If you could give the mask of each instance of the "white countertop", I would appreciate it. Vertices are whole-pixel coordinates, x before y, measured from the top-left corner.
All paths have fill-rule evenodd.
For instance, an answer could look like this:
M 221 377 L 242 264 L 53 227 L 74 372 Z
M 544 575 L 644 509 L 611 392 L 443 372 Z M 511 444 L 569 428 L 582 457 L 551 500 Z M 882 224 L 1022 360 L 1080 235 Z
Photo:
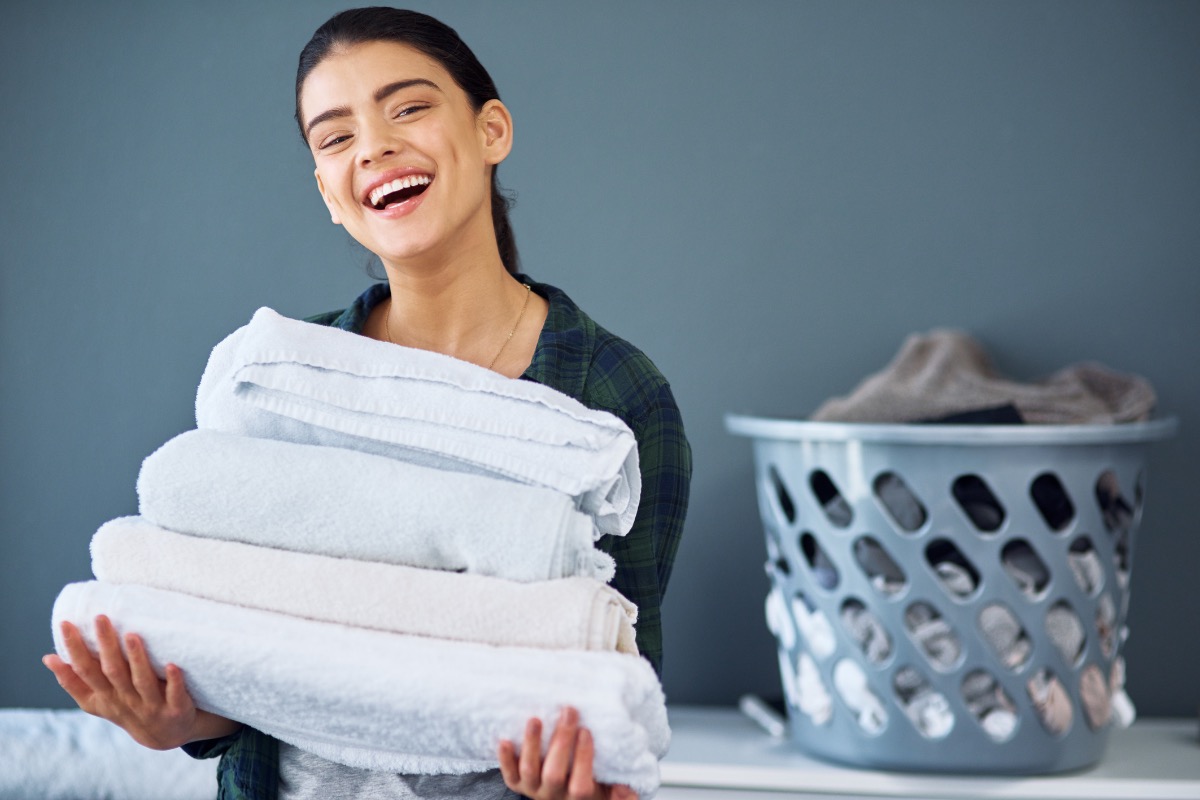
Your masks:
M 1200 800 L 1200 740 L 1195 720 L 1141 720 L 1128 730 L 1113 731 L 1105 757 L 1092 769 L 1064 775 L 1016 777 L 913 774 L 846 768 L 807 757 L 788 739 L 774 739 L 735 709 L 728 708 L 672 707 L 669 712 L 673 735 L 670 752 L 661 764 L 663 788 L 658 800 L 680 800 L 691 797 L 718 800 L 825 797 L 852 798 L 994 798 L 1030 800 Z

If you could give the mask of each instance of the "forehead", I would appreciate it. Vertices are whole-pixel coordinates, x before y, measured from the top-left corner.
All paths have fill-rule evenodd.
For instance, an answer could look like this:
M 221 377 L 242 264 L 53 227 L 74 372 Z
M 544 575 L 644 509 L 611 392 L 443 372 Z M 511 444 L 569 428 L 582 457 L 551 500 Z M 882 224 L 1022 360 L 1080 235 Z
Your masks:
M 438 61 L 408 45 L 387 41 L 375 41 L 333 49 L 305 78 L 300 97 L 302 107 L 307 112 L 318 112 L 327 107 L 350 105 L 367 100 L 373 102 L 373 93 L 382 86 L 395 81 L 420 78 L 432 81 L 447 95 L 463 94 L 454 80 Z

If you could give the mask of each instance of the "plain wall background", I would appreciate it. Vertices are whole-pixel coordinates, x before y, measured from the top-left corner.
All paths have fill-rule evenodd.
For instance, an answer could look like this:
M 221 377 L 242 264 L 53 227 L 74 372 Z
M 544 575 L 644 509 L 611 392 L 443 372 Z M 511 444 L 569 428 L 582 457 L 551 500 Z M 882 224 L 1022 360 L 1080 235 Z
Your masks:
M 481 2 L 415 3 L 456 27 L 491 71 L 516 118 L 516 148 L 499 175 L 520 197 L 513 218 L 527 273 L 565 288 L 596 320 L 643 348 L 670 378 L 685 416 L 696 462 L 690 515 L 665 607 L 666 690 L 673 703 L 731 703 L 742 691 L 778 692 L 773 642 L 762 621 L 764 545 L 753 492 L 750 443 L 724 432 L 722 414 L 733 411 L 800 417 L 888 362 L 907 332 L 950 324 L 975 332 L 1007 373 L 1029 380 L 1085 358 L 1144 374 L 1159 390 L 1162 409 L 1183 418 L 1182 434 L 1151 452 L 1147 511 L 1136 548 L 1128 657 L 1130 690 L 1143 715 L 1192 715 L 1200 698 L 1198 483 L 1200 278 L 1200 4 L 1185 2 L 715 2 Z M 70 702 L 38 660 L 51 646 L 47 619 L 62 584 L 90 577 L 87 542 L 102 521 L 136 510 L 134 483 L 141 459 L 192 423 L 193 392 L 210 347 L 264 304 L 296 317 L 347 305 L 367 284 L 364 253 L 329 223 L 291 117 L 295 58 L 306 39 L 341 3 L 275 0 L 253 3 L 6 3 L 0 66 L 0 598 L 0 706 L 65 706 Z

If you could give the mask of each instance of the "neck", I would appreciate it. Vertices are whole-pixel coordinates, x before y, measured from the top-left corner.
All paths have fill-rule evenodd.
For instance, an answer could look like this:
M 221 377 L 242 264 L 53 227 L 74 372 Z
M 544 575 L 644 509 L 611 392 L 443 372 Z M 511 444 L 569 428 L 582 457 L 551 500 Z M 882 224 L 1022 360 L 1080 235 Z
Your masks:
M 455 260 L 436 264 L 385 264 L 392 300 L 379 308 L 384 320 L 381 338 L 389 338 L 397 344 L 438 352 L 483 365 L 489 364 L 512 327 L 527 290 L 506 271 L 494 247 L 490 253 L 465 253 Z

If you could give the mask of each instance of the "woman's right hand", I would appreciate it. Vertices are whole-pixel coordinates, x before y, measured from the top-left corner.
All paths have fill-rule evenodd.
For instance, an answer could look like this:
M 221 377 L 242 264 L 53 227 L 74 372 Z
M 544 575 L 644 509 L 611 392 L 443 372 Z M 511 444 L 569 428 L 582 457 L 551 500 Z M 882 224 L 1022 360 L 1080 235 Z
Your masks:
M 196 740 L 217 738 L 234 733 L 241 727 L 239 723 L 197 708 L 186 690 L 182 671 L 174 664 L 166 664 L 166 681 L 159 679 L 152 669 L 141 638 L 131 633 L 125 635 L 125 653 L 121 648 L 116 630 L 107 617 L 100 615 L 94 621 L 99 650 L 98 659 L 88 648 L 77 628 L 69 622 L 62 622 L 62 636 L 72 663 L 67 663 L 55 654 L 42 657 L 43 664 L 53 672 L 59 683 L 84 711 L 108 720 L 122 728 L 137 742 L 152 749 L 168 750 Z

